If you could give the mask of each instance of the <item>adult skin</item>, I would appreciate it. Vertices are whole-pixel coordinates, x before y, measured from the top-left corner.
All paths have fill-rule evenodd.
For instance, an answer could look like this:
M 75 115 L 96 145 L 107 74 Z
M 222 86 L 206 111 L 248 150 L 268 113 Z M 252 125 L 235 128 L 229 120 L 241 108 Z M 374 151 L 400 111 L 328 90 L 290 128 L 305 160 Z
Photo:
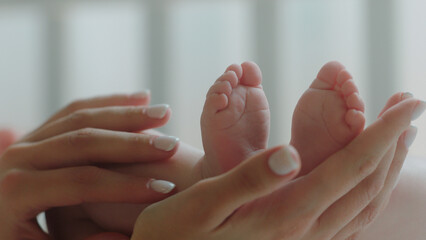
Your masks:
M 20 240 L 25 239 L 35 239 L 39 240 L 50 239 L 39 227 L 35 218 L 41 212 L 54 207 L 75 205 L 92 202 L 108 202 L 151 203 L 170 196 L 170 191 L 175 187 L 172 183 L 159 181 L 149 178 L 131 176 L 96 167 L 96 164 L 129 163 L 156 161 L 169 159 L 177 151 L 177 139 L 160 137 L 135 132 L 164 125 L 169 119 L 170 109 L 159 120 L 148 115 L 150 108 L 143 106 L 149 103 L 149 95 L 142 93 L 132 95 L 117 95 L 76 101 L 53 116 L 39 128 L 5 150 L 0 157 L 0 239 Z M 172 149 L 163 149 L 172 145 Z M 170 145 L 171 139 L 175 143 Z
M 400 157 L 404 154 L 404 150 L 400 151 L 399 154 L 401 154 L 399 158 L 398 158 L 398 152 L 400 148 L 401 144 L 399 141 L 397 153 L 395 156 L 396 156 L 394 160 L 392 163 L 391 171 L 389 173 L 387 178 L 386 179 L 386 183 L 381 192 L 381 194 L 375 198 L 375 200 L 371 202 L 369 206 L 374 206 L 373 202 L 374 203 L 380 203 L 381 201 L 376 200 L 379 199 L 380 195 L 384 195 L 383 192 L 385 192 L 387 183 L 390 181 L 392 174 L 392 169 L 394 170 L 398 168 L 396 167 L 395 166 L 395 165 L 397 161 L 399 159 L 399 164 L 403 165 L 402 164 L 402 160 L 404 160 Z M 125 240 L 126 239 L 125 236 L 114 234 L 103 234 L 104 237 L 110 237 L 110 238 L 107 239 L 123 239 L 122 238 L 123 236 Z M 91 238 L 92 239 L 106 239 L 108 238 L 104 238 L 101 236 L 101 238 Z M 405 134 L 400 138 L 405 140 Z M 378 174 L 376 170 L 373 175 L 375 174 L 377 175 Z M 363 219 L 359 217 L 357 218 L 354 219 Z M 371 216 L 374 218 L 374 215 Z M 371 211 L 367 211 L 365 212 L 369 212 Z M 373 213 L 375 213 L 374 210 Z M 370 210 L 372 209 L 367 209 Z M 335 238 L 338 239 L 340 238 Z
M 396 141 L 394 141 L 387 156 L 388 161 L 381 161 L 381 163 L 375 172 L 364 181 L 364 188 L 367 188 L 367 184 L 375 179 L 386 176 L 386 181 L 380 192 L 369 204 L 365 205 L 359 216 L 355 218 L 348 225 L 340 234 L 347 234 L 347 232 L 358 232 L 355 234 L 358 234 L 374 221 L 381 212 L 383 212 L 388 201 L 399 172 L 404 160 L 407 149 L 406 144 L 410 142 L 415 135 L 415 129 L 410 127 L 408 132 L 402 135 L 395 154 L 393 152 L 396 147 Z M 84 222 L 76 226 L 74 221 L 70 221 L 71 225 L 67 224 L 65 229 L 67 234 L 61 237 L 65 236 L 69 239 L 83 239 L 74 237 L 73 234 L 78 231 L 80 233 L 84 232 L 85 227 Z M 381 114 L 386 110 L 405 99 L 404 94 L 398 93 L 393 96 L 388 102 Z M 126 236 L 118 234 L 111 234 L 111 235 L 103 233 L 103 234 L 89 238 L 90 240 L 105 239 L 123 239 L 129 239 Z M 380 239 L 381 234 L 368 234 L 366 237 L 364 233 L 363 239 L 377 239 L 373 236 L 378 236 Z M 67 213 L 55 217 L 56 220 L 63 220 L 68 222 Z M 85 237 L 90 236 L 90 234 L 95 232 L 86 232 Z M 276 194 L 276 198 L 282 199 L 282 195 Z M 387 117 L 382 117 L 377 121 L 380 122 Z M 273 201 L 274 197 L 270 195 L 269 199 Z M 406 135 L 410 132 L 411 138 Z M 359 153 L 362 157 L 363 152 Z M 156 172 L 159 169 L 154 168 Z M 360 192 L 361 195 L 366 193 Z M 417 104 L 416 100 L 412 100 Z M 304 191 L 299 194 L 304 194 Z M 374 125 L 368 129 L 373 128 Z M 368 147 L 372 147 L 369 144 Z M 412 193 L 410 196 L 414 196 Z M 74 212 L 72 210 L 68 212 Z
M 426 173 L 426 158 L 408 157 L 402 169 L 400 179 L 395 189 L 392 193 L 389 203 L 384 212 L 360 235 L 360 239 L 365 240 L 375 240 L 379 239 L 394 240 L 399 240 L 403 239 L 412 240 L 418 240 L 423 239 L 426 235 L 426 229 L 423 227 L 426 226 Z
M 414 99 L 407 99 L 389 109 L 372 125 L 346 147 L 329 158 L 317 168 L 305 176 L 289 182 L 297 173 L 297 170 L 282 176 L 275 173 L 268 163 L 275 153 L 284 152 L 290 153 L 296 151 L 290 147 L 281 146 L 267 150 L 249 159 L 233 170 L 221 176 L 201 181 L 186 190 L 145 209 L 139 217 L 134 229 L 133 240 L 187 239 L 262 239 L 269 240 L 282 239 L 313 240 L 334 239 L 338 240 L 357 239 L 360 233 L 377 215 L 386 204 L 395 184 L 408 150 L 414 130 L 410 127 L 410 123 L 425 107 L 425 103 Z M 296 162 L 300 161 L 296 154 L 280 154 L 282 161 L 288 160 L 294 155 Z
M 3 152 L 11 145 L 15 142 L 17 138 L 15 133 L 12 131 L 8 129 L 4 129 L 0 130 L 0 154 Z

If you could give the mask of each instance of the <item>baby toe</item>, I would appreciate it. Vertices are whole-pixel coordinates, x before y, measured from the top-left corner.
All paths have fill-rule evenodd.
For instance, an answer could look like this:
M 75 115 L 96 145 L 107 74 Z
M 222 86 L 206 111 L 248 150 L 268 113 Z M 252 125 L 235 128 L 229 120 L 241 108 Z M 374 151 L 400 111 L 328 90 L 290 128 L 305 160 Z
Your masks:
M 225 72 L 232 71 L 236 73 L 238 79 L 242 79 L 241 78 L 243 74 L 243 70 L 241 65 L 237 64 L 233 64 L 231 65 L 227 68 Z
M 222 76 L 217 79 L 215 83 L 222 82 L 226 81 L 230 83 L 232 88 L 235 88 L 238 84 L 239 80 L 237 74 L 233 71 L 226 71 Z
M 252 62 L 245 62 L 240 66 L 242 66 L 243 72 L 240 83 L 247 86 L 259 86 L 262 82 L 262 75 L 261 71 L 259 67 L 256 63 Z
M 209 96 L 213 94 L 224 94 L 228 96 L 228 98 L 231 94 L 232 92 L 232 87 L 231 82 L 227 81 L 223 80 L 225 81 L 218 81 L 213 85 L 210 88 L 207 94 L 207 96 Z
M 346 103 L 348 108 L 351 109 L 355 109 L 359 111 L 364 112 L 365 110 L 365 106 L 364 102 L 360 96 L 357 92 L 353 92 L 353 93 L 349 95 L 346 99 Z
M 316 79 L 314 81 L 310 87 L 315 89 L 328 90 L 332 90 L 337 84 L 337 77 L 340 72 L 346 68 L 341 64 L 338 62 L 334 61 L 326 64 L 322 67 L 318 74 Z
M 228 98 L 225 94 L 221 93 L 223 94 L 212 94 L 207 97 L 206 100 L 204 107 L 204 112 L 209 113 L 209 116 L 211 116 L 211 114 L 214 114 L 221 110 L 225 109 L 228 105 Z
M 341 92 L 345 97 L 349 96 L 354 93 L 358 93 L 359 92 L 358 89 L 353 81 L 353 80 L 349 79 L 351 80 L 346 80 L 341 87 Z
M 336 80 L 338 85 L 341 86 L 346 82 L 347 82 L 347 81 L 352 79 L 352 75 L 345 69 L 342 70 L 338 73 L 337 78 Z
M 363 113 L 363 112 L 353 109 L 352 109 L 348 111 L 345 116 L 345 119 L 347 123 L 353 132 L 354 134 L 358 134 L 364 129 L 365 123 L 365 117 Z

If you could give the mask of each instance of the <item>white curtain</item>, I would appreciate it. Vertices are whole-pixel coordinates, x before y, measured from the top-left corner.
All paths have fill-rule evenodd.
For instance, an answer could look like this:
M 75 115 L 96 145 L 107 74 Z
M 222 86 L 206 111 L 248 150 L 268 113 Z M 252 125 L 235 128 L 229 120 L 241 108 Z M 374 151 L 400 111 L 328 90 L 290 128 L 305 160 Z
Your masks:
M 289 139 L 292 111 L 299 97 L 314 78 L 321 65 L 330 60 L 338 60 L 345 64 L 353 75 L 367 104 L 367 116 L 370 123 L 390 94 L 396 90 L 410 91 L 420 98 L 426 99 L 426 18 L 423 13 L 426 8 L 426 2 L 422 0 L 344 0 L 287 0 L 273 1 L 225 0 L 146 1 L 142 0 L 74 1 L 33 1 L 26 3 L 11 1 L 0 1 L 0 126 L 13 127 L 26 131 L 35 127 L 61 106 L 76 98 L 116 92 L 133 92 L 147 88 L 151 89 L 154 103 L 170 103 L 174 112 L 169 124 L 161 130 L 195 146 L 201 147 L 199 121 L 207 89 L 229 64 L 250 60 L 258 62 L 264 72 L 264 86 L 272 108 L 272 127 L 271 144 L 287 143 Z M 419 128 L 418 138 L 411 151 L 413 155 L 426 156 L 426 117 L 415 123 Z

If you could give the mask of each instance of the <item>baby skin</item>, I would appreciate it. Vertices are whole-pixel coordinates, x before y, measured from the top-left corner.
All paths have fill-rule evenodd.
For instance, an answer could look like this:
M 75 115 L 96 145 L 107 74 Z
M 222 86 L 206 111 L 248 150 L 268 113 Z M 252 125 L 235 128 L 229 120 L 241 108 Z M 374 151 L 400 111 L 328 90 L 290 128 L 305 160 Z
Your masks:
M 259 150 L 266 149 L 269 134 L 270 118 L 269 105 L 261 85 L 262 81 L 261 71 L 255 63 L 250 62 L 246 62 L 240 65 L 235 64 L 228 67 L 226 71 L 215 83 L 208 91 L 201 119 L 202 138 L 205 155 L 201 162 L 201 173 L 203 178 L 214 176 L 230 170 L 252 154 Z
M 343 65 L 337 62 L 330 62 L 322 67 L 317 76 L 307 91 L 303 94 L 296 107 L 293 115 L 291 144 L 298 150 L 302 161 L 302 166 L 299 176 L 305 175 L 320 164 L 323 160 L 330 156 L 344 147 L 363 131 L 365 124 L 365 120 L 364 113 L 365 109 L 363 100 L 360 97 L 359 92 L 350 75 Z
M 231 169 L 256 152 L 266 148 L 269 134 L 269 125 L 270 115 L 268 103 L 261 85 L 262 81 L 261 71 L 255 63 L 247 62 L 240 65 L 235 64 L 228 67 L 225 73 L 219 77 L 207 93 L 206 100 L 201 119 L 201 125 L 203 144 L 205 152 L 204 156 L 198 151 L 182 143 L 177 153 L 169 163 L 155 164 L 150 168 L 143 165 L 117 168 L 118 171 L 142 176 L 168 180 L 176 183 L 179 191 L 183 190 L 201 179 L 216 176 Z M 363 130 L 365 121 L 363 113 L 364 106 L 352 78 L 342 65 L 336 62 L 330 62 L 323 67 L 310 87 L 301 98 L 294 112 L 291 144 L 296 147 L 302 158 L 302 170 L 300 175 L 307 174 L 329 156 L 342 148 Z M 133 228 L 133 224 L 139 214 L 147 205 L 137 205 L 91 204 L 85 206 L 85 210 L 95 222 L 104 229 L 130 234 Z
M 240 65 L 231 65 L 209 90 L 201 120 L 201 126 L 205 153 L 203 172 L 203 176 L 213 176 L 228 171 L 257 151 L 266 148 L 269 131 L 270 113 L 266 97 L 260 85 L 262 81 L 261 72 L 258 66 L 250 61 Z M 300 175 L 307 174 L 329 156 L 341 149 L 363 131 L 365 123 L 364 112 L 364 105 L 357 88 L 347 70 L 339 62 L 329 62 L 321 69 L 317 77 L 299 101 L 294 111 L 291 143 L 299 152 L 302 159 L 302 167 Z

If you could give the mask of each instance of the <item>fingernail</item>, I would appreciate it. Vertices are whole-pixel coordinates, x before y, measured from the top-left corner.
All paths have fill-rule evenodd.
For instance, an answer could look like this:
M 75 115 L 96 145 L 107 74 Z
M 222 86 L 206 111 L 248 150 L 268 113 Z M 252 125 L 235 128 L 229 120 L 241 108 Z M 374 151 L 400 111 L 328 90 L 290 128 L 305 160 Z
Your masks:
M 412 114 L 412 118 L 411 120 L 413 121 L 417 119 L 423 114 L 426 109 L 426 102 L 422 101 L 419 101 L 419 102 L 414 110 Z
M 148 182 L 148 187 L 157 192 L 165 194 L 169 193 L 175 188 L 175 184 L 171 182 L 162 180 L 152 180 Z
M 147 98 L 150 94 L 150 90 L 148 89 L 146 90 L 145 90 L 135 93 L 131 95 L 131 98 L 138 99 L 142 99 Z
M 163 119 L 167 112 L 170 107 L 169 105 L 165 104 L 161 104 L 159 105 L 155 105 L 148 108 L 147 108 L 146 112 L 149 117 L 157 119 Z
M 413 143 L 417 135 L 417 128 L 413 126 L 410 126 L 410 127 L 406 132 L 404 139 L 405 144 L 408 150 Z
M 166 151 L 170 151 L 174 149 L 176 145 L 179 141 L 179 138 L 170 136 L 160 136 L 156 138 L 155 138 L 153 143 L 154 147 L 160 150 Z
M 404 93 L 402 96 L 402 100 L 406 100 L 407 99 L 415 97 L 414 96 L 412 93 L 408 92 Z
M 294 148 L 291 146 L 287 146 L 289 147 L 284 147 L 271 155 L 268 161 L 269 166 L 270 168 L 275 174 L 280 175 L 285 175 L 291 172 L 299 167 L 299 164 L 291 152 L 290 148 Z

